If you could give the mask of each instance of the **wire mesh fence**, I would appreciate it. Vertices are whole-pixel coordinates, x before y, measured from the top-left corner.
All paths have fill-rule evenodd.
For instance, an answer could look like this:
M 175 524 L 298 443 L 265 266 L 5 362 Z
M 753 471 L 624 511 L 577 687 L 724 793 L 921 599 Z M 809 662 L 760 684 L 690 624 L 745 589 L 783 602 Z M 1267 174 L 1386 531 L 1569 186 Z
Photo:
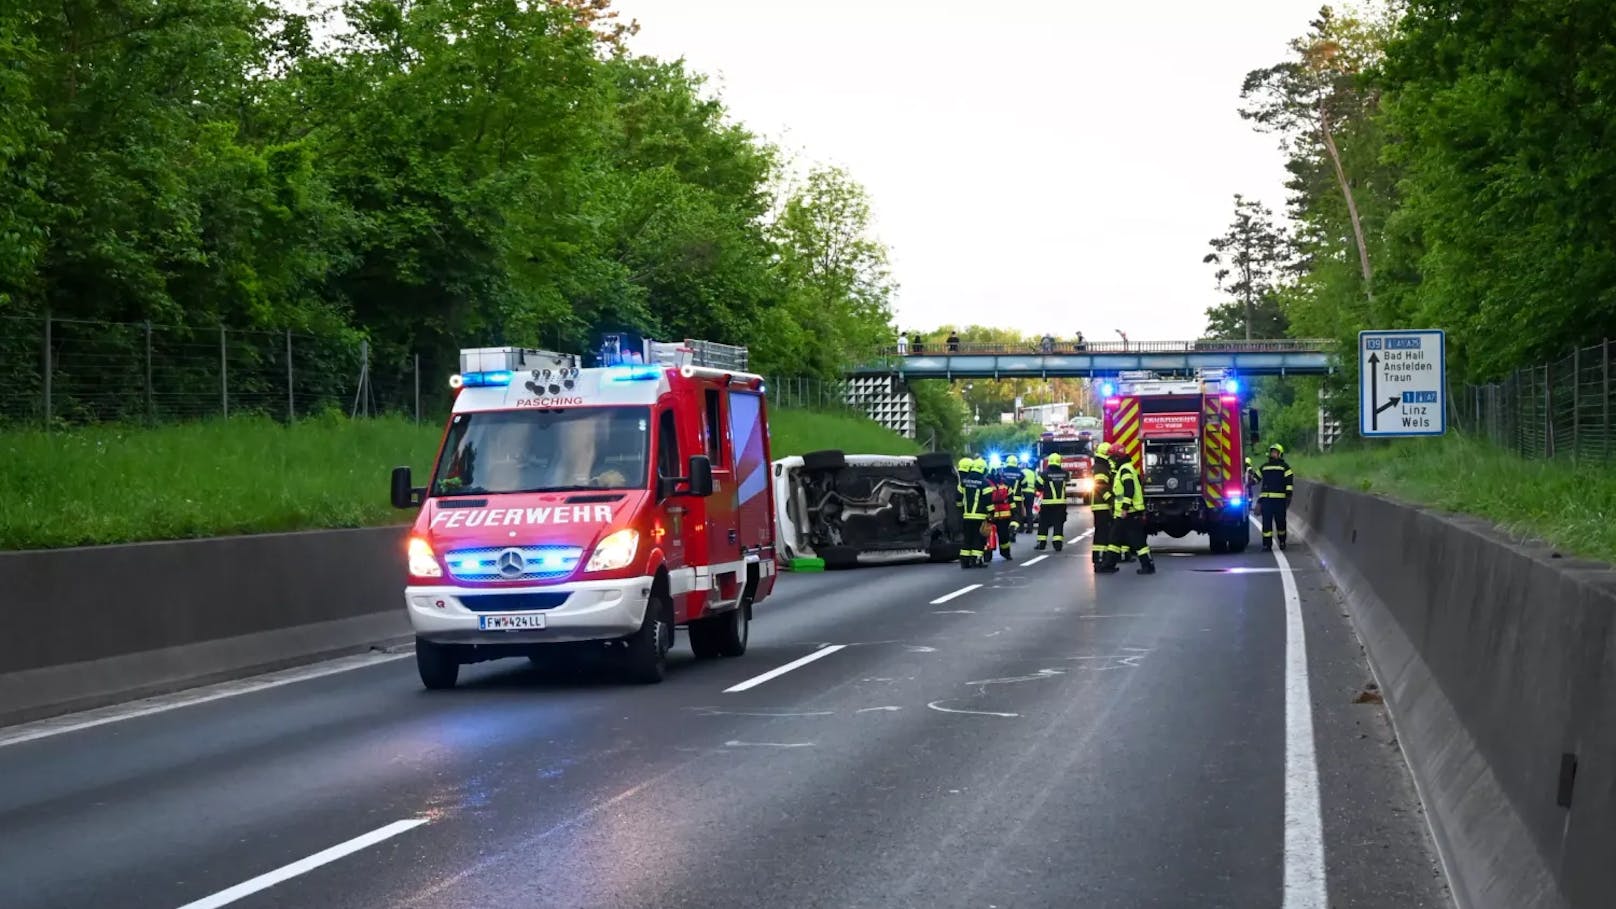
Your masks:
M 286 421 L 329 411 L 365 416 L 389 413 L 421 418 L 423 405 L 418 354 L 376 356 L 362 336 L 320 336 L 295 332 L 108 322 L 39 317 L 4 317 L 0 319 L 0 424 L 50 426 L 102 422 L 167 422 L 255 414 Z M 427 407 L 435 403 L 429 391 Z
M 105 422 L 164 423 L 255 414 L 286 422 L 330 411 L 356 416 L 391 414 L 436 421 L 448 407 L 446 351 L 437 356 L 374 349 L 359 332 L 331 337 L 300 332 L 93 321 L 61 317 L 0 317 L 0 426 L 62 426 Z M 790 377 L 766 380 L 772 406 L 816 410 L 851 410 L 861 403 L 850 382 Z
M 1612 344 L 1607 340 L 1598 345 L 1578 349 L 1558 361 L 1517 370 L 1499 383 L 1464 386 L 1454 395 L 1454 417 L 1460 428 L 1530 458 L 1568 458 L 1577 462 L 1616 463 L 1616 425 L 1611 418 L 1616 402 L 1612 381 Z

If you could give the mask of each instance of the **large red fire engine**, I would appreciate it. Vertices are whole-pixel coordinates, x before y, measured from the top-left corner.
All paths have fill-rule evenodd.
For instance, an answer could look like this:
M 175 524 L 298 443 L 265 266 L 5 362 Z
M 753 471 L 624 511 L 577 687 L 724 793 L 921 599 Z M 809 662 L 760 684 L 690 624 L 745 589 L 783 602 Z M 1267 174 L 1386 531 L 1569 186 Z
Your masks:
M 1081 417 L 1077 420 L 1055 423 L 1042 433 L 1037 450 L 1038 470 L 1045 465 L 1050 454 L 1060 454 L 1063 466 L 1068 475 L 1067 496 L 1069 500 L 1087 504 L 1093 493 L 1092 452 L 1094 441 L 1091 426 L 1097 428 L 1099 422 L 1090 417 Z
M 1104 383 L 1104 437 L 1113 447 L 1113 453 L 1133 460 L 1144 484 L 1147 531 L 1180 538 L 1191 532 L 1207 533 L 1213 553 L 1244 551 L 1250 541 L 1249 506 L 1244 485 L 1241 384 L 1233 374 L 1221 369 L 1202 369 L 1192 378 L 1171 378 L 1148 372 L 1123 372 L 1115 382 Z M 1255 435 L 1256 413 L 1250 411 L 1252 431 Z
M 751 606 L 771 593 L 775 578 L 773 497 L 770 493 L 770 448 L 762 378 L 747 372 L 745 349 L 692 341 L 668 344 L 644 341 L 636 351 L 615 343 L 595 368 L 584 368 L 578 356 L 517 348 L 462 350 L 453 408 L 429 486 L 413 488 L 408 467 L 394 469 L 392 495 L 396 507 L 421 509 L 408 540 L 405 605 L 415 631 L 418 669 L 426 688 L 453 687 L 461 664 L 509 656 L 545 660 L 554 645 L 600 646 L 614 651 L 633 679 L 660 682 L 676 626 L 684 626 L 697 657 L 738 656 L 746 650 Z

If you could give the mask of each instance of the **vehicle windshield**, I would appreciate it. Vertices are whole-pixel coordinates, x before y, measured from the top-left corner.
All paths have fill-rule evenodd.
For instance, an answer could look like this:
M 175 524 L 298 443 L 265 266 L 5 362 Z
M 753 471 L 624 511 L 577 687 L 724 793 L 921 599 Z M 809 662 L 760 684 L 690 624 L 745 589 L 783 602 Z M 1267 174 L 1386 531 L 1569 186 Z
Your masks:
M 1092 440 L 1086 439 L 1072 439 L 1046 441 L 1044 445 L 1045 453 L 1059 453 L 1062 457 L 1083 456 L 1091 455 Z
M 574 490 L 642 488 L 648 483 L 649 407 L 600 407 L 579 409 L 495 411 L 454 414 L 431 489 L 431 496 L 442 496 Z

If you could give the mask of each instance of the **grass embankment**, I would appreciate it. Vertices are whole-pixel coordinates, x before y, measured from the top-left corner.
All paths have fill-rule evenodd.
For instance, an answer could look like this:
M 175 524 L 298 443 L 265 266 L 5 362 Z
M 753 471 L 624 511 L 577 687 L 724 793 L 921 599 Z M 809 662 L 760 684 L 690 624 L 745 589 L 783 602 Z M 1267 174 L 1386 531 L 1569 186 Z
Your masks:
M 1616 563 L 1616 470 L 1610 465 L 1573 465 L 1567 461 L 1524 460 L 1494 446 L 1458 435 L 1428 440 L 1403 440 L 1390 444 L 1320 456 L 1294 458 L 1297 474 L 1347 488 L 1373 492 L 1446 510 L 1486 518 L 1513 535 L 1539 538 L 1567 553 Z
M 307 529 L 373 526 L 399 522 L 404 517 L 387 503 L 388 473 L 394 465 L 411 464 L 419 481 L 430 465 L 442 428 L 395 419 L 354 421 L 333 417 L 286 425 L 250 418 L 159 427 L 101 426 L 65 432 L 11 431 L 0 435 L 0 549 L 27 549 Z M 771 414 L 775 458 L 830 447 L 865 453 L 914 453 L 919 447 L 870 421 L 846 415 L 779 410 Z

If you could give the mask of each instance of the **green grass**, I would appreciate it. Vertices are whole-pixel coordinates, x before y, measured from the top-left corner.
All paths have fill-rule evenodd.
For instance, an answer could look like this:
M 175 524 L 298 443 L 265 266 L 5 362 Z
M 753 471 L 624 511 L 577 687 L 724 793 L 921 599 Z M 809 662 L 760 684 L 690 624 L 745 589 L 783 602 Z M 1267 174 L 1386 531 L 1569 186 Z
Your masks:
M 420 479 L 429 468 L 442 428 L 394 419 L 352 421 L 333 416 L 284 426 L 268 420 L 245 418 L 150 428 L 105 425 L 64 432 L 4 431 L 0 439 L 0 551 L 309 529 L 373 526 L 400 522 L 407 517 L 388 504 L 388 473 L 394 465 L 410 464 Z M 829 447 L 864 453 L 915 453 L 918 445 L 854 415 L 779 410 L 771 414 L 775 458 Z
M 919 443 L 898 435 L 863 417 L 846 413 L 797 410 L 775 410 L 770 413 L 772 453 L 776 459 L 822 449 L 840 449 L 848 453 L 902 455 L 920 453 Z
M 1445 510 L 1487 518 L 1511 534 L 1539 538 L 1566 553 L 1616 563 L 1616 469 L 1611 465 L 1573 465 L 1567 461 L 1524 460 L 1494 446 L 1458 435 L 1436 439 L 1402 440 L 1390 444 L 1320 456 L 1293 458 L 1297 474 L 1351 489 L 1373 492 Z

